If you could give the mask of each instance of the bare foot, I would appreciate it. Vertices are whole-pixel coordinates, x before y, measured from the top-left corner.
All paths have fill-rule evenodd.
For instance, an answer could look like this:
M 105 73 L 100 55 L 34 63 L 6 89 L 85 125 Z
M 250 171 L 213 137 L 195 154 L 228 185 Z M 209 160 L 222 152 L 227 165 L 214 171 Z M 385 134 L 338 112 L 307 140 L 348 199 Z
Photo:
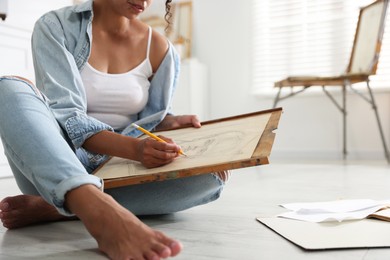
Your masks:
M 92 185 L 84 185 L 67 193 L 66 198 L 66 204 L 68 208 L 78 216 L 92 236 L 96 239 L 100 250 L 108 255 L 109 259 L 154 260 L 158 260 L 179 254 L 182 248 L 181 243 L 166 236 L 162 233 L 149 227 L 143 223 L 134 215 L 115 201 L 112 197 L 102 192 Z
M 0 202 L 0 218 L 2 222 L 4 227 L 11 229 L 18 228 L 30 225 L 44 222 L 64 220 L 71 219 L 60 214 L 58 212 L 54 207 L 46 202 L 41 196 L 22 195 L 12 197 L 8 197 L 4 199 Z

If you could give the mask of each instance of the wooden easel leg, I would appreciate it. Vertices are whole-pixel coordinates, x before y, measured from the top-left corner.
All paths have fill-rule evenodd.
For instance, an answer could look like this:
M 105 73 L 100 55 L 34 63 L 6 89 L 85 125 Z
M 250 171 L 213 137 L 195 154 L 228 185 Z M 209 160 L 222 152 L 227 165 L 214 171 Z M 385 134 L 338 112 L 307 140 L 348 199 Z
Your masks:
M 379 130 L 383 146 L 384 150 L 385 157 L 388 163 L 390 164 L 390 157 L 388 149 L 386 143 L 382 127 L 376 104 L 373 93 L 369 85 L 369 81 L 367 81 L 367 87 L 370 95 L 372 107 L 374 111 L 376 117 Z

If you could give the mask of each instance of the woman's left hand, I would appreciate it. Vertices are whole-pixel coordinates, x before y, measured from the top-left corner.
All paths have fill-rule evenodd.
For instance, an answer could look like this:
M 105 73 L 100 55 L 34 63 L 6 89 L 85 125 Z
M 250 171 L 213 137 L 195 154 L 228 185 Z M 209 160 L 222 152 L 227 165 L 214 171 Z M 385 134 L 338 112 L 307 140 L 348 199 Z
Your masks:
M 156 128 L 156 130 L 162 131 L 161 130 L 173 129 L 182 127 L 187 126 L 191 126 L 196 128 L 200 128 L 201 126 L 200 122 L 197 116 L 195 115 L 181 115 L 179 116 L 167 115 L 164 119 Z

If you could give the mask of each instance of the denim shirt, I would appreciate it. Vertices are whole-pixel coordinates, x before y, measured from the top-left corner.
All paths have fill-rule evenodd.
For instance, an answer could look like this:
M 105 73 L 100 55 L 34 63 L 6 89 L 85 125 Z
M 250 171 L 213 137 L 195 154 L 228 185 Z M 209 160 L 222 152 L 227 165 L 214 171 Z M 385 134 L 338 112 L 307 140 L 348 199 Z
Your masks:
M 82 4 L 67 7 L 47 13 L 36 22 L 33 33 L 32 42 L 33 58 L 37 87 L 46 97 L 55 117 L 73 145 L 76 150 L 81 147 L 86 139 L 99 132 L 105 130 L 113 131 L 112 127 L 87 115 L 87 103 L 86 94 L 81 77 L 80 72 L 88 60 L 91 52 L 93 11 L 92 6 L 94 0 L 90 0 Z M 158 69 L 154 75 L 149 90 L 149 98 L 145 108 L 139 113 L 131 117 L 131 121 L 140 125 L 149 130 L 153 130 L 164 118 L 170 112 L 172 97 L 175 90 L 179 72 L 180 58 L 170 41 L 167 53 Z M 139 131 L 129 126 L 121 133 L 134 137 L 141 135 Z

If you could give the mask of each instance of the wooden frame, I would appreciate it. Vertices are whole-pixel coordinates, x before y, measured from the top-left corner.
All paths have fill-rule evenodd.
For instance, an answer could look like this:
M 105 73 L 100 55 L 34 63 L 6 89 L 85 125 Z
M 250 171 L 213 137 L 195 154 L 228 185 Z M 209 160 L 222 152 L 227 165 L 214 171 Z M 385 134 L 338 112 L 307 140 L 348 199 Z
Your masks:
M 213 172 L 249 167 L 258 165 L 269 164 L 269 159 L 275 136 L 274 130 L 277 129 L 282 111 L 281 107 L 274 109 L 268 110 L 252 113 L 204 122 L 201 124 L 204 125 L 216 123 L 223 121 L 238 119 L 244 117 L 248 117 L 256 115 L 269 114 L 270 116 L 264 131 L 261 136 L 252 155 L 249 159 L 234 161 L 227 163 L 208 165 L 180 170 L 180 171 L 163 172 L 147 175 L 134 176 L 103 180 L 106 189 L 130 185 L 148 182 L 159 181 L 185 177 Z M 98 172 L 105 165 L 101 165 L 94 173 Z
M 192 22 L 193 18 L 192 11 L 192 4 L 191 0 L 186 2 L 180 2 L 172 4 L 173 20 L 173 24 L 172 35 L 170 35 L 170 39 L 171 39 L 176 48 L 180 49 L 182 59 L 191 57 L 192 53 Z
M 385 21 L 387 12 L 388 0 L 378 0 L 362 8 L 359 13 L 358 23 L 355 34 L 354 41 L 349 64 L 346 71 L 346 74 L 353 74 L 357 75 L 361 74 L 366 75 L 376 75 L 377 66 L 379 61 L 379 56 L 382 44 L 382 37 L 383 39 Z M 372 55 L 368 58 L 370 59 L 368 67 L 366 71 L 354 70 L 355 61 L 358 57 L 357 56 L 368 51 L 373 51 Z M 370 13 L 370 11 L 375 11 L 375 8 L 377 8 L 380 14 L 378 18 L 376 14 Z M 371 43 L 373 46 L 364 46 L 365 41 Z M 373 17 L 380 20 L 369 21 L 369 19 Z M 374 38 L 375 42 L 370 40 L 370 38 Z M 372 33 L 377 34 L 372 36 Z M 373 50 L 366 50 L 371 48 Z M 375 27 L 377 31 L 374 30 Z

